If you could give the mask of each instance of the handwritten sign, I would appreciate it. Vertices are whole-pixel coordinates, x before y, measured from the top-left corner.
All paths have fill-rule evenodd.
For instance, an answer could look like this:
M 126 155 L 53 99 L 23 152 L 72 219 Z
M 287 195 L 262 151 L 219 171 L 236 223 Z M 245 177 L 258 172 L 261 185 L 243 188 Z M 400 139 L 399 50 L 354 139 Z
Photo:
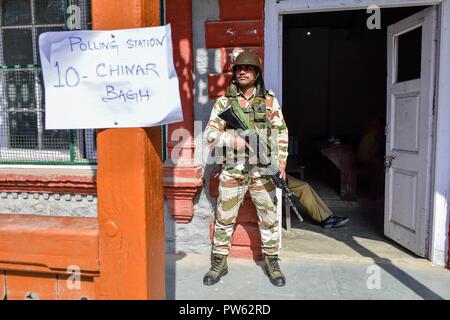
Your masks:
M 107 128 L 116 127 L 147 127 L 183 121 L 178 81 L 173 62 L 171 32 L 170 25 L 158 27 L 105 31 L 87 31 L 49 32 L 41 34 L 39 38 L 39 47 L 45 87 L 45 129 Z

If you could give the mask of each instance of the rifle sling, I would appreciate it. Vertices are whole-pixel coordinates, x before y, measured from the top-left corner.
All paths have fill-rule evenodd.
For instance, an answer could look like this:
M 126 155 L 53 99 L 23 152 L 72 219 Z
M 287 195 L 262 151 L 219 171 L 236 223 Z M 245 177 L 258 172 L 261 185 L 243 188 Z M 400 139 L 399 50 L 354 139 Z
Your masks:
M 241 120 L 247 127 L 246 129 L 251 129 L 250 123 L 248 121 L 236 98 L 232 98 L 234 99 L 231 99 L 231 106 L 233 110 L 238 116 Z

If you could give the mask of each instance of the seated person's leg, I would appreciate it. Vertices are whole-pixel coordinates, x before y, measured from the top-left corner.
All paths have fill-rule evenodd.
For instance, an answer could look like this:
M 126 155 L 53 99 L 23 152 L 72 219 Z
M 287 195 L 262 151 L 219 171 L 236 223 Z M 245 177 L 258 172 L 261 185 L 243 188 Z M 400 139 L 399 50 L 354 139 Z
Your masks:
M 311 217 L 316 221 L 321 222 L 322 227 L 326 228 L 343 226 L 345 224 L 350 220 L 346 217 L 340 217 L 333 215 L 332 211 L 328 207 L 320 197 L 310 185 L 306 182 L 298 179 L 290 175 L 288 175 L 287 177 L 289 189 L 298 197 L 300 202 L 304 206 Z
M 298 179 L 292 176 L 288 175 L 288 185 L 291 191 L 298 197 L 300 202 L 307 210 L 310 216 L 315 220 L 319 222 L 323 221 L 333 214 L 331 211 L 317 194 L 310 186 L 307 182 Z

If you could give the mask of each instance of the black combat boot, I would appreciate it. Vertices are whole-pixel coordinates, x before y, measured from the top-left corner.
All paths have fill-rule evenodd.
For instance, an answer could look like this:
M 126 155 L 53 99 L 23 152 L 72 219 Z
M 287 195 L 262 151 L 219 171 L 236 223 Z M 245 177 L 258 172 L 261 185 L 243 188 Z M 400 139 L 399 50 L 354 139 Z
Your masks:
M 228 271 L 227 262 L 227 255 L 213 254 L 211 256 L 211 265 L 210 269 L 205 275 L 203 279 L 203 283 L 206 285 L 213 285 L 217 283 L 220 279 L 222 276 L 226 275 Z
M 264 257 L 264 261 L 265 263 L 264 267 L 265 271 L 268 276 L 271 283 L 276 286 L 281 287 L 279 286 L 284 286 L 286 282 L 286 279 L 283 273 L 281 272 L 280 267 L 278 261 L 278 255 L 266 255 L 265 253 Z
M 335 228 L 343 226 L 349 221 L 349 218 L 347 217 L 341 217 L 333 215 L 331 215 L 331 216 L 324 220 L 321 224 L 323 228 Z

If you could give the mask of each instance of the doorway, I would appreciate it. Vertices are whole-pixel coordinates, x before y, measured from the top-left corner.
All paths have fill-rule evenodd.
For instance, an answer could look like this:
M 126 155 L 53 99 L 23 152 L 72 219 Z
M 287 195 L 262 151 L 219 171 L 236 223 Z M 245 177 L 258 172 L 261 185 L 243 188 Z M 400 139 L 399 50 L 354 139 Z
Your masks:
M 321 234 L 318 239 L 323 244 L 326 238 L 330 246 L 336 241 L 352 243 L 355 237 L 369 241 L 382 242 L 387 246 L 371 249 L 392 252 L 399 256 L 408 255 L 412 253 L 385 236 L 386 224 L 385 207 L 387 191 L 385 187 L 386 125 L 390 120 L 387 103 L 388 89 L 388 27 L 427 8 L 425 6 L 382 9 L 380 29 L 369 29 L 366 24 L 368 16 L 366 10 L 291 14 L 283 16 L 283 63 L 282 92 L 283 110 L 290 137 L 288 171 L 292 170 L 292 175 L 309 183 L 336 215 L 347 216 L 351 219 L 347 226 L 341 229 L 323 230 L 314 220 L 306 218 L 306 223 L 294 226 L 314 238 L 313 233 Z M 401 48 L 397 53 L 402 55 L 402 63 L 398 70 L 398 81 L 407 81 L 415 78 L 420 67 L 422 35 L 418 29 L 401 38 Z M 391 235 L 388 235 L 399 243 L 424 257 L 427 249 L 417 250 Z M 401 178 L 398 183 L 408 185 L 407 179 Z M 287 237 L 287 244 L 293 245 L 290 241 L 295 237 Z M 363 251 L 358 244 L 359 254 Z M 299 176 L 299 172 L 304 172 L 303 177 Z

